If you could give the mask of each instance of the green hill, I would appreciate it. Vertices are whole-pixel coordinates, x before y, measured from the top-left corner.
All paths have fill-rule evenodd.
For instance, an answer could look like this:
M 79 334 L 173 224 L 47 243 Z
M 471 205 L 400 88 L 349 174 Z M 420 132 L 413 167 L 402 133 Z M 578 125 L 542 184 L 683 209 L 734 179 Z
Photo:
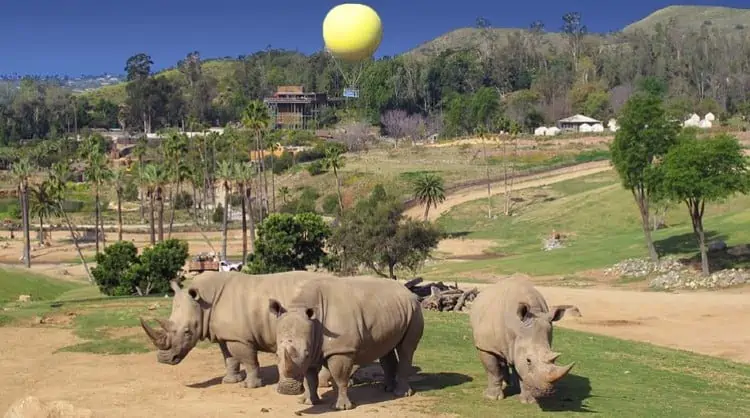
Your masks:
M 677 5 L 667 7 L 656 11 L 645 18 L 629 25 L 622 29 L 624 33 L 633 32 L 639 29 L 649 32 L 658 24 L 666 25 L 673 18 L 679 29 L 698 30 L 702 24 L 707 23 L 712 27 L 721 30 L 737 30 L 750 31 L 750 9 L 709 6 L 681 6 Z

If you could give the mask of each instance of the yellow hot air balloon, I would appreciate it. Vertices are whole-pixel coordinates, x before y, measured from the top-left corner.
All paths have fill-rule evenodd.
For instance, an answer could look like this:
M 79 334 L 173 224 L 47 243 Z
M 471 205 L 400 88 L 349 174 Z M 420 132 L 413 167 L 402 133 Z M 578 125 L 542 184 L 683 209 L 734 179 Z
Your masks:
M 323 36 L 325 44 L 330 53 L 340 60 L 351 63 L 361 61 L 372 56 L 379 46 L 382 38 L 382 24 L 378 15 L 371 7 L 361 4 L 346 3 L 336 6 L 329 11 L 323 22 Z

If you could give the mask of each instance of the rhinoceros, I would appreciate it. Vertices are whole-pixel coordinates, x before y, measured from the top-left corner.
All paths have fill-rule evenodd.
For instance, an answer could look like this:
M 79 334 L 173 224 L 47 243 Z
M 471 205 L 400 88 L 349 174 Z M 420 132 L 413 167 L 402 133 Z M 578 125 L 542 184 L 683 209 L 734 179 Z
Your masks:
M 280 378 L 277 389 L 280 394 L 299 395 L 302 403 L 313 405 L 320 402 L 317 392 L 318 376 L 322 366 L 326 365 L 334 381 L 338 394 L 333 409 L 346 410 L 355 407 L 348 397 L 349 377 L 354 365 L 365 365 L 378 359 L 384 373 L 386 390 L 397 396 L 410 396 L 414 393 L 407 380 L 412 372 L 412 359 L 424 331 L 424 321 L 420 305 L 415 295 L 398 282 L 379 278 L 359 276 L 310 281 L 300 284 L 298 292 L 287 305 L 274 298 L 269 298 L 267 305 L 272 317 L 277 321 L 277 351 Z
M 484 394 L 488 399 L 497 400 L 504 398 L 503 384 L 510 385 L 510 371 L 512 367 L 520 385 L 520 402 L 528 404 L 537 403 L 537 398 L 548 396 L 554 391 L 554 383 L 569 373 L 575 362 L 565 366 L 556 366 L 555 361 L 561 354 L 551 351 L 552 331 L 552 322 L 560 320 L 568 309 L 575 316 L 581 316 L 578 308 L 573 305 L 548 306 L 543 296 L 529 281 L 518 278 L 509 278 L 498 282 L 482 290 L 473 303 L 470 313 L 470 322 L 475 346 L 488 377 L 488 385 Z
M 249 388 L 261 387 L 262 382 L 258 374 L 259 368 L 257 352 L 276 353 L 276 321 L 268 316 L 268 299 L 272 297 L 286 302 L 290 299 L 297 285 L 307 280 L 331 276 L 325 274 L 303 271 L 296 271 L 264 275 L 249 275 L 238 272 L 207 272 L 196 277 L 186 289 L 181 289 L 175 281 L 170 282 L 174 295 L 171 315 L 168 320 L 157 319 L 162 329 L 153 329 L 140 317 L 141 325 L 158 350 L 157 359 L 161 364 L 178 365 L 199 341 L 208 340 L 219 344 L 225 362 L 226 374 L 222 379 L 222 383 L 237 383 L 241 381 L 240 364 L 246 367 L 246 379 L 243 384 Z

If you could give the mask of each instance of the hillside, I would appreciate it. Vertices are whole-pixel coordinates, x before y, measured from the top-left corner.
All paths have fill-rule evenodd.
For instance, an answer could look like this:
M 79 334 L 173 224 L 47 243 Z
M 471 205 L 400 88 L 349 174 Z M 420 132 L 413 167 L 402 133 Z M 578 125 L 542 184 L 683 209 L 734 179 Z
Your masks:
M 658 24 L 666 25 L 670 20 L 674 19 L 679 29 L 698 30 L 704 22 L 709 22 L 712 27 L 721 30 L 739 30 L 750 31 L 750 9 L 746 9 L 712 6 L 670 6 L 665 8 L 658 10 L 641 20 L 626 26 L 622 31 L 626 33 L 635 31 L 639 29 L 648 32 L 654 29 Z

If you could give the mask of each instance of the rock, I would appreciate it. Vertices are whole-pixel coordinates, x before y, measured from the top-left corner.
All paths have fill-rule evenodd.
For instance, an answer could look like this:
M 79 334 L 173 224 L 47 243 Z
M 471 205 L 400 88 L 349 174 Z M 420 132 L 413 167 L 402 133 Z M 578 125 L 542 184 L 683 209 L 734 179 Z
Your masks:
M 687 270 L 681 271 L 673 271 L 659 276 L 653 279 L 649 284 L 651 288 L 660 289 L 704 289 L 725 288 L 744 284 L 750 282 L 750 272 L 742 269 L 728 269 L 715 272 L 708 276 L 703 276 L 696 272 Z
M 5 413 L 4 418 L 94 418 L 93 412 L 87 409 L 77 408 L 68 402 L 60 401 L 42 402 L 37 398 L 30 395 L 15 402 Z
M 726 252 L 731 255 L 736 257 L 745 256 L 750 256 L 750 247 L 746 244 L 742 244 L 729 248 Z
M 555 249 L 564 248 L 564 245 L 563 245 L 561 240 L 554 238 L 549 238 L 551 239 L 546 239 L 543 241 L 543 245 L 542 249 L 545 251 L 550 251 Z
M 713 241 L 708 244 L 708 251 L 710 252 L 723 251 L 727 248 L 727 245 L 725 241 L 721 240 L 716 240 L 718 241 Z
M 31 300 L 31 296 L 29 295 L 19 295 L 18 300 L 20 302 L 30 302 Z
M 155 304 L 152 304 L 148 306 L 148 310 L 154 310 L 158 309 L 160 305 L 157 303 L 153 303 Z

